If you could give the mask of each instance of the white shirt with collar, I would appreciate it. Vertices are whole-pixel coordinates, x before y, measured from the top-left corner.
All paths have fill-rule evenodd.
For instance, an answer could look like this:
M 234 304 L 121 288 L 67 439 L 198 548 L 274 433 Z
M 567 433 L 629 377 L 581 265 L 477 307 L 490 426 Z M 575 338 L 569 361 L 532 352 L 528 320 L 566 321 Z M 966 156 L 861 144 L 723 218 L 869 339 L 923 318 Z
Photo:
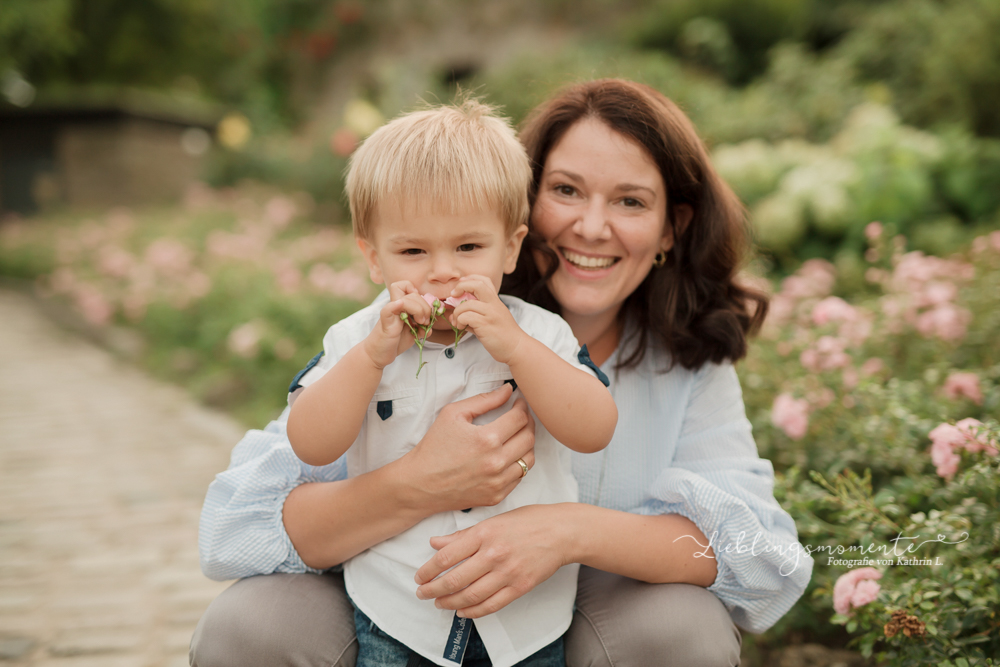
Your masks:
M 455 611 L 436 609 L 433 600 L 416 599 L 415 571 L 436 553 L 429 543 L 430 537 L 447 535 L 514 508 L 535 504 L 576 501 L 578 495 L 569 449 L 557 442 L 536 418 L 534 467 L 499 505 L 437 514 L 350 559 L 345 565 L 345 582 L 353 602 L 383 631 L 439 666 L 457 665 L 450 638 Z M 425 365 L 417 376 L 419 349 L 413 345 L 385 369 L 358 436 L 346 454 L 348 476 L 358 476 L 401 457 L 421 440 L 444 405 L 495 389 L 513 377 L 508 366 L 494 360 L 474 335 L 465 334 L 456 346 L 425 342 L 423 352 Z M 498 612 L 473 621 L 495 667 L 511 667 L 562 636 L 572 619 L 579 565 L 562 566 L 551 578 Z M 345 353 L 370 334 L 389 295 L 384 292 L 371 305 L 332 326 L 324 338 L 324 354 L 292 383 L 305 388 L 323 376 Z M 542 342 L 572 366 L 592 371 L 578 360 L 580 348 L 568 324 L 557 315 L 504 294 L 501 298 L 523 331 Z M 476 424 L 489 423 L 511 408 L 518 391 L 503 406 L 473 420 Z

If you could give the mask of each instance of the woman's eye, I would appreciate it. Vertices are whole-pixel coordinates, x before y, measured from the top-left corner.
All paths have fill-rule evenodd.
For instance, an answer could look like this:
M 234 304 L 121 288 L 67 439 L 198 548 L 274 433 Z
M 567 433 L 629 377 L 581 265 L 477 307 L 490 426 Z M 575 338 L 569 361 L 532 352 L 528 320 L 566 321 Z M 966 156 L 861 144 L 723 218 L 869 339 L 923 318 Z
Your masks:
M 558 185 L 553 189 L 559 194 L 567 196 L 571 196 L 575 194 L 576 190 L 572 186 L 566 185 Z
M 471 243 L 466 243 L 468 244 L 463 244 L 458 247 L 459 252 L 471 252 L 475 250 L 479 247 L 477 244 Z
M 623 205 L 628 208 L 639 208 L 644 206 L 642 201 L 634 198 L 626 197 L 621 200 Z

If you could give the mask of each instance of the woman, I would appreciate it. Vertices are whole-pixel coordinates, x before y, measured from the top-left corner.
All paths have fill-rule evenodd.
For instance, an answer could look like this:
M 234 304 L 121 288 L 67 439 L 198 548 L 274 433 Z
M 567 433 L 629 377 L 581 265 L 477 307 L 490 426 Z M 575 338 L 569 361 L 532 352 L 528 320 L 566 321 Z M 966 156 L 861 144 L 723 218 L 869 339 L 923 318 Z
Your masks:
M 773 468 L 757 456 L 732 363 L 745 355 L 747 338 L 763 321 L 767 298 L 738 284 L 736 274 L 747 249 L 746 223 L 740 203 L 715 173 L 689 120 L 668 100 L 647 86 L 605 79 L 573 86 L 538 108 L 526 122 L 521 135 L 534 164 L 530 241 L 504 290 L 559 312 L 610 379 L 620 416 L 615 438 L 603 453 L 573 459 L 582 503 L 524 507 L 431 542 L 439 553 L 418 572 L 420 596 L 473 618 L 491 613 L 548 578 L 564 563 L 582 562 L 575 619 L 565 639 L 568 665 L 738 665 L 740 639 L 734 623 L 756 633 L 772 625 L 798 598 L 809 579 L 812 563 L 801 552 L 791 518 L 773 500 Z M 488 426 L 472 426 L 471 418 L 505 402 L 508 389 L 447 406 L 424 439 L 410 454 L 372 474 L 346 480 L 336 467 L 311 479 L 286 445 L 280 422 L 246 436 L 206 499 L 200 535 L 203 570 L 217 579 L 324 570 L 403 530 L 432 513 L 499 501 L 518 482 L 520 457 L 531 466 L 532 423 L 522 405 Z M 353 628 L 339 575 L 276 575 L 243 579 L 220 596 L 207 611 L 192 641 L 192 664 L 353 664 Z

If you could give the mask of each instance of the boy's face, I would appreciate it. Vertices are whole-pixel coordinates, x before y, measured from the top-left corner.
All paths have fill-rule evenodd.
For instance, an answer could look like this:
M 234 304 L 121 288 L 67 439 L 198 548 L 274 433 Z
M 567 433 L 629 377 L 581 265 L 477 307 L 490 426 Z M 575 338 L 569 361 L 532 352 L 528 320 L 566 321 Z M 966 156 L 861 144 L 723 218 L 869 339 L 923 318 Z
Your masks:
M 514 270 L 522 242 L 527 232 L 527 226 L 522 225 L 509 238 L 505 232 L 505 225 L 498 212 L 490 210 L 460 210 L 452 214 L 444 207 L 422 207 L 404 211 L 402 206 L 390 204 L 379 207 L 374 221 L 372 239 L 358 239 L 358 244 L 367 261 L 373 282 L 386 285 L 403 280 L 409 280 L 421 294 L 431 293 L 442 300 L 449 297 L 461 278 L 471 275 L 487 276 L 498 289 L 503 275 Z M 443 319 L 439 324 L 446 329 L 450 328 Z

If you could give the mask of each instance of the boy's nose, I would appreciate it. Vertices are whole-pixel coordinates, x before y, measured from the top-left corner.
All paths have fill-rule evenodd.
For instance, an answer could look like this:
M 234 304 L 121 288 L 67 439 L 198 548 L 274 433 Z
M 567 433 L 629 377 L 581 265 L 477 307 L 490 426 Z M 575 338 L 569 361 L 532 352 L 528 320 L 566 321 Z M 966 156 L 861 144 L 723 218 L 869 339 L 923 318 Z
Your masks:
M 445 283 L 457 280 L 462 276 L 456 264 L 448 258 L 436 258 L 433 263 L 431 272 L 429 278 L 430 282 Z

